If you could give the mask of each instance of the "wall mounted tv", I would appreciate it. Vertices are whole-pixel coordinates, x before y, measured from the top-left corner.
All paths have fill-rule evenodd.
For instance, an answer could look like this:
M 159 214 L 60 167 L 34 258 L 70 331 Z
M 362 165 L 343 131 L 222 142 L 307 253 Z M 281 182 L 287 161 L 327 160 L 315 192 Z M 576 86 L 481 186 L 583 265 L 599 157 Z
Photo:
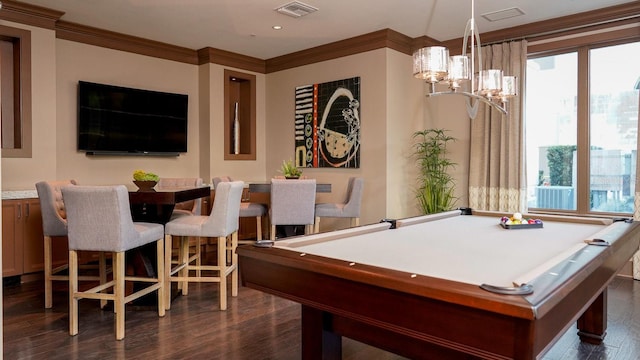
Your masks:
M 175 156 L 187 151 L 187 121 L 188 99 L 187 95 L 153 91 L 80 81 L 78 85 L 78 150 L 83 151 L 90 155 L 144 155 Z

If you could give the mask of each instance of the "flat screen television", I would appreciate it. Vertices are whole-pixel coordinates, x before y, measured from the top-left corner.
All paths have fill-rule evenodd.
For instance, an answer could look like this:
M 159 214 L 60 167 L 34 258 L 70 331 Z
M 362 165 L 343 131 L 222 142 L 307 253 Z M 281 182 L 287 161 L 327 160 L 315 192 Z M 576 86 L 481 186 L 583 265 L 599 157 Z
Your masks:
M 154 155 L 175 156 L 187 151 L 187 135 L 188 95 L 129 88 L 117 86 L 80 81 L 78 85 L 78 129 L 77 146 L 79 151 L 83 151 L 90 155 Z

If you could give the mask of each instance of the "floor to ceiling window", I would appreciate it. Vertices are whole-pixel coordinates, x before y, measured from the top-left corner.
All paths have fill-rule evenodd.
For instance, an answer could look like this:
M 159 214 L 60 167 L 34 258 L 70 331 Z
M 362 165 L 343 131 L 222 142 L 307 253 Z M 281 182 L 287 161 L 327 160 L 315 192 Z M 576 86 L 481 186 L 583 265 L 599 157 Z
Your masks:
M 568 51 L 540 56 L 529 56 L 527 70 L 525 113 L 528 207 L 532 209 L 541 209 L 582 214 L 605 213 L 628 214 L 633 212 L 635 185 L 640 76 L 640 41 L 599 47 L 582 47 Z

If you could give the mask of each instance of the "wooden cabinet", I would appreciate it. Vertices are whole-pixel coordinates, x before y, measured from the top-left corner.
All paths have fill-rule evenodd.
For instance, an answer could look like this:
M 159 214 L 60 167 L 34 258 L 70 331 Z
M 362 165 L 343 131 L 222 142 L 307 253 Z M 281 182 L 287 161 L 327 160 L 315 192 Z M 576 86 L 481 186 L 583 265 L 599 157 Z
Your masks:
M 2 200 L 2 253 L 3 277 L 10 276 L 19 275 L 23 273 L 23 223 L 22 219 L 23 201 L 13 200 Z
M 23 206 L 26 210 L 23 216 L 22 222 L 23 230 L 22 234 L 23 246 L 23 273 L 30 273 L 44 270 L 44 252 L 43 231 L 42 218 L 39 201 L 38 199 L 24 199 Z
M 43 270 L 43 242 L 42 221 L 39 202 L 38 199 L 21 199 L 17 200 L 2 200 L 2 232 L 3 260 L 3 276 L 11 276 L 34 272 Z
M 39 200 L 31 197 L 31 199 L 2 200 L 2 223 L 3 277 L 43 271 L 44 267 L 44 258 L 42 221 Z M 54 253 L 53 260 L 54 266 L 66 263 L 68 256 L 67 243 L 65 238 L 53 238 Z

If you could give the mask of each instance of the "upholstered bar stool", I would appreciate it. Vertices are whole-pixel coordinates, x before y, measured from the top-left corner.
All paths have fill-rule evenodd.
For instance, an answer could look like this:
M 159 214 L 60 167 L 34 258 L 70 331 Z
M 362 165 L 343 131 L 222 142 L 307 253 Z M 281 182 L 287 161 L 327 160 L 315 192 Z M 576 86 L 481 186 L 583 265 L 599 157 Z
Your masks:
M 256 241 L 262 240 L 262 219 L 267 213 L 267 208 L 264 204 L 241 201 L 240 213 L 239 218 L 255 218 L 256 222 Z M 218 183 L 225 181 L 233 181 L 231 177 L 226 176 L 222 177 L 216 177 L 212 179 L 215 188 Z M 239 241 L 239 244 L 248 243 L 253 243 L 253 241 L 245 241 Z
M 305 225 L 305 234 L 313 233 L 315 199 L 316 195 L 316 179 L 302 179 L 298 180 L 288 179 L 271 179 L 271 203 L 270 213 L 271 233 L 270 240 L 276 240 L 276 225 Z
M 235 251 L 237 244 L 237 235 L 239 220 L 239 211 L 244 183 L 240 181 L 222 182 L 217 187 L 212 210 L 210 216 L 183 216 L 170 221 L 165 226 L 165 244 L 171 244 L 175 236 L 180 238 L 177 257 L 177 267 L 172 265 L 172 249 L 168 245 L 165 250 L 165 263 L 172 266 L 165 268 L 166 288 L 171 289 L 171 282 L 178 282 L 183 295 L 188 295 L 188 282 L 219 282 L 219 304 L 220 310 L 227 310 L 227 277 L 231 276 L 232 296 L 237 296 L 238 288 L 237 255 Z M 195 260 L 195 256 L 189 255 L 188 237 L 200 237 L 215 238 L 217 242 L 217 265 L 205 265 L 195 266 L 189 264 Z M 226 260 L 227 239 L 231 235 L 231 244 L 232 256 L 229 265 Z M 170 309 L 170 293 L 166 292 L 165 308 Z M 190 270 L 195 270 L 193 275 Z M 215 275 L 210 275 L 211 271 Z
M 199 187 L 203 186 L 203 182 L 202 178 L 159 178 L 156 188 L 157 190 L 193 187 Z M 171 220 L 181 216 L 185 216 L 202 215 L 202 198 L 198 199 L 177 203 L 172 213 Z M 191 239 L 189 241 L 190 248 L 192 246 L 196 257 L 196 264 L 197 266 L 201 265 L 201 249 L 202 245 L 199 238 Z M 165 244 L 165 246 L 173 246 L 173 244 Z
M 345 203 L 319 203 L 315 205 L 315 227 L 314 232 L 318 233 L 319 231 L 320 217 L 346 218 L 350 218 L 351 222 L 351 227 L 358 226 L 361 208 L 361 203 L 364 183 L 364 179 L 359 177 L 351 177 L 349 179 L 347 191 L 347 197 Z
M 264 204 L 247 202 L 243 200 L 240 205 L 239 218 L 255 218 L 256 224 L 256 240 L 238 240 L 238 244 L 251 244 L 256 242 L 262 240 L 262 217 L 267 214 L 267 208 Z M 215 188 L 221 182 L 228 182 L 233 181 L 231 177 L 227 176 L 223 176 L 221 177 L 215 177 L 211 180 Z M 232 253 L 230 244 L 228 242 L 227 251 L 227 260 L 231 260 Z M 242 192 L 246 191 L 246 189 Z
M 69 311 L 70 335 L 76 335 L 78 331 L 78 301 L 83 298 L 92 299 L 102 299 L 114 302 L 116 340 L 125 338 L 125 304 L 147 294 L 157 291 L 159 316 L 165 316 L 164 273 L 164 230 L 161 224 L 133 222 L 130 209 L 128 191 L 124 185 L 117 186 L 70 186 L 61 188 L 67 211 L 69 250 L 69 294 L 70 300 Z M 113 280 L 84 291 L 78 290 L 78 251 L 86 251 L 112 252 L 113 270 Z M 125 252 L 153 242 L 157 245 L 157 277 L 139 277 L 125 276 Z M 148 283 L 148 285 L 126 296 L 125 291 L 125 281 L 134 281 L 138 283 Z
M 39 199 L 43 224 L 44 246 L 44 272 L 45 294 L 45 308 L 52 308 L 53 281 L 69 281 L 69 276 L 61 273 L 69 268 L 67 262 L 53 269 L 53 237 L 64 237 L 63 241 L 67 241 L 68 232 L 65 205 L 62 196 L 62 187 L 78 185 L 75 180 L 61 180 L 59 181 L 42 181 L 35 184 Z M 104 253 L 100 253 L 98 266 L 85 265 L 81 268 L 94 269 L 98 268 L 98 275 L 82 275 L 77 278 L 82 281 L 85 280 L 93 281 L 98 280 L 102 283 L 106 282 L 107 271 Z M 102 301 L 101 308 L 105 306 L 107 301 Z
M 158 182 L 155 188 L 159 190 L 166 189 L 180 188 L 197 187 L 203 187 L 203 178 L 159 178 Z M 176 204 L 172 214 L 172 216 L 191 215 L 202 215 L 202 199 L 196 199 Z

